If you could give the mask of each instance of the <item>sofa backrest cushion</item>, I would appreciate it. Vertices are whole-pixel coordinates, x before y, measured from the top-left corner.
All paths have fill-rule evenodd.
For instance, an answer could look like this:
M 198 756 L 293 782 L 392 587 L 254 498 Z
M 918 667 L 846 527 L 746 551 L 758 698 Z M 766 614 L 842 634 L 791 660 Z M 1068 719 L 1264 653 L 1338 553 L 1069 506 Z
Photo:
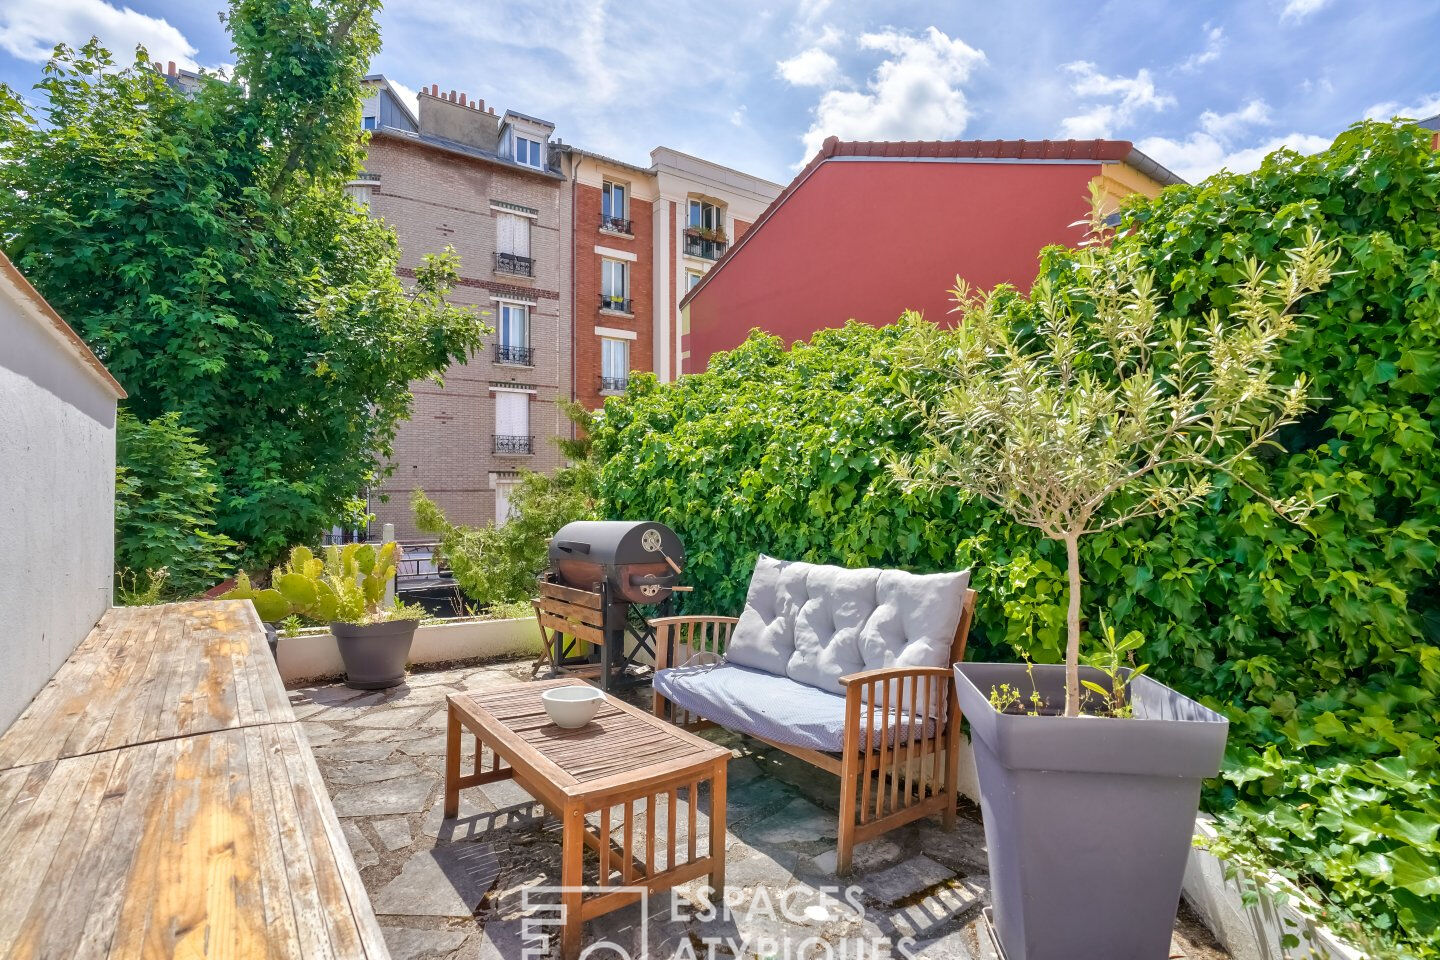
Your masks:
M 805 585 L 793 575 L 793 568 L 808 564 L 788 564 L 760 553 L 753 571 L 745 605 L 726 648 L 726 659 L 739 665 L 781 676 L 786 675 L 788 663 L 795 650 L 795 611 L 805 598 L 793 592 L 794 587 Z
M 970 571 L 922 575 L 897 570 L 857 569 L 778 560 L 761 554 L 757 559 L 745 606 L 728 645 L 726 658 L 734 663 L 779 675 L 834 693 L 844 693 L 840 678 L 860 671 L 893 666 L 948 667 L 951 647 L 962 613 Z

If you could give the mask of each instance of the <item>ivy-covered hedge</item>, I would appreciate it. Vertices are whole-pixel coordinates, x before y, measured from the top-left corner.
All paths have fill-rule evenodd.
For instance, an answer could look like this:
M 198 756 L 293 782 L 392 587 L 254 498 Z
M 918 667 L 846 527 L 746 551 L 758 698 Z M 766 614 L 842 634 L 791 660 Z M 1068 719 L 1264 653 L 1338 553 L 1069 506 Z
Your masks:
M 1344 251 L 1331 287 L 1305 303 L 1308 319 L 1286 362 L 1315 381 L 1316 412 L 1286 432 L 1259 479 L 1280 496 L 1305 489 L 1330 498 L 1308 532 L 1276 519 L 1265 505 L 1238 488 L 1218 489 L 1205 508 L 1087 538 L 1085 610 L 1147 635 L 1145 658 L 1162 679 L 1225 710 L 1233 722 L 1225 770 L 1205 793 L 1225 832 L 1220 852 L 1240 862 L 1265 862 L 1306 883 L 1326 905 L 1326 916 L 1378 956 L 1440 957 L 1440 491 L 1440 165 L 1415 127 L 1368 124 L 1350 129 L 1320 156 L 1276 153 L 1253 175 L 1218 176 L 1130 208 L 1119 243 L 1140 248 L 1175 312 L 1195 316 L 1229 297 L 1246 257 L 1275 261 L 1312 224 Z M 1063 549 L 984 506 L 951 495 L 903 496 L 887 478 L 879 453 L 915 443 L 895 359 L 914 317 L 883 330 L 852 324 L 785 351 L 777 340 L 757 335 L 701 373 L 668 386 L 637 377 L 627 397 L 610 399 L 595 430 L 605 515 L 659 520 L 674 525 L 688 547 L 689 607 L 735 612 L 758 550 L 787 558 L 932 570 L 974 564 L 982 599 L 973 656 L 1059 660 L 1064 628 Z M 1063 273 L 1067 253 L 1050 250 L 1041 269 Z

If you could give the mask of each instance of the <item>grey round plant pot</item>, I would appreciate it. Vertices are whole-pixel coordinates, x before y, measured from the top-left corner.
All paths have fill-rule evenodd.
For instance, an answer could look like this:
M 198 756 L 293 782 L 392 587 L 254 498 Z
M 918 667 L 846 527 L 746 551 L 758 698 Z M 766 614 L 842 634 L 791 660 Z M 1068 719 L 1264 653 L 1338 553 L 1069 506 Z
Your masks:
M 964 663 L 955 665 L 958 701 L 970 724 L 991 873 L 994 926 L 1007 960 L 1166 960 L 1169 950 L 1203 779 L 1218 774 L 1229 726 L 1224 717 L 1145 675 L 1130 684 L 1131 718 L 1036 716 L 996 712 L 989 693 L 1002 682 L 1016 689 L 1027 706 L 1032 688 L 1060 713 L 1064 703 L 1064 665 L 1034 665 L 1032 683 L 1023 664 Z M 1081 676 L 1108 688 L 1108 679 L 1098 669 L 1082 668 Z
M 336 640 L 345 669 L 347 686 L 360 689 L 384 689 L 404 682 L 406 662 L 418 623 L 416 619 L 398 619 L 365 625 L 335 622 L 330 624 L 330 629 Z

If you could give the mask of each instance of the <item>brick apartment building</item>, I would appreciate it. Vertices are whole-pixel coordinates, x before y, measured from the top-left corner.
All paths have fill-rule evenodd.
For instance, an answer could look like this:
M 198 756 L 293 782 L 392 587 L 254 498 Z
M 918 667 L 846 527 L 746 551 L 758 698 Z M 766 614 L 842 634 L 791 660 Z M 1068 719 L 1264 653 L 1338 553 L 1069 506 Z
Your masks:
M 401 540 L 420 540 L 409 505 L 412 491 L 422 488 L 456 522 L 475 525 L 503 520 L 520 469 L 550 472 L 562 463 L 555 438 L 572 436 L 575 429 L 556 404 L 563 397 L 597 408 L 608 394 L 624 392 L 631 370 L 651 371 L 669 381 L 684 367 L 686 333 L 680 323 L 679 300 L 779 194 L 779 185 L 663 147 L 651 151 L 651 167 L 635 166 L 562 144 L 550 123 L 512 111 L 501 114 L 464 94 L 429 87 L 419 94 L 416 116 L 382 75 L 371 75 L 361 121 L 370 134 L 365 172 L 348 189 L 394 228 L 402 248 L 401 273 L 410 277 L 424 255 L 453 246 L 461 258 L 461 278 L 451 301 L 472 306 L 496 330 L 489 347 L 446 371 L 444 386 L 416 381 L 411 418 L 397 432 L 392 473 L 370 496 L 370 510 L 378 523 L 393 523 Z
M 551 165 L 551 123 L 511 111 L 500 115 L 480 101 L 433 87 L 420 93 L 416 117 L 381 76 L 371 76 L 363 123 L 370 135 L 364 173 L 349 190 L 394 228 L 401 244 L 401 275 L 411 276 L 425 255 L 453 246 L 460 258 L 460 280 L 451 301 L 472 307 L 495 331 L 488 346 L 446 371 L 443 387 L 427 381 L 413 383 L 412 419 L 402 424 L 395 442 L 394 471 L 371 496 L 370 509 L 378 523 L 393 523 L 401 540 L 420 539 L 409 504 L 413 489 L 424 489 L 455 522 L 474 525 L 492 522 L 508 514 L 508 496 L 521 468 L 550 472 L 562 462 L 552 438 L 572 432 L 556 401 L 571 396 L 569 193 L 560 172 Z
M 686 354 L 686 333 L 681 324 L 679 300 L 748 228 L 781 190 L 780 185 L 663 147 L 652 150 L 650 167 L 640 167 L 569 145 L 557 144 L 558 167 L 569 183 L 573 251 L 574 397 L 588 408 L 598 407 L 606 395 L 624 392 L 630 371 L 653 371 L 663 380 L 675 379 Z

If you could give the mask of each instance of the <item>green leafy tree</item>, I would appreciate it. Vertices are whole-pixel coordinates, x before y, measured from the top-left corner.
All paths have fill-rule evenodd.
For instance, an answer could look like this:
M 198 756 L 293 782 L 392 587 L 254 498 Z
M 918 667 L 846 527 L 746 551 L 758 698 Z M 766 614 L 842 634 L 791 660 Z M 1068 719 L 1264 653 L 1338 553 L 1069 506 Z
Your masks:
M 1305 374 L 1277 374 L 1279 355 L 1298 324 L 1293 311 L 1300 300 L 1328 284 L 1334 258 L 1312 232 L 1306 244 L 1289 252 L 1284 270 L 1272 275 L 1254 258 L 1246 262 L 1231 305 L 1201 318 L 1170 312 L 1135 249 L 1094 246 L 1077 254 L 1064 284 L 1042 276 L 1027 301 L 972 293 L 961 280 L 954 292 L 962 318 L 953 332 L 920 327 L 905 362 L 949 380 L 934 398 L 916 396 L 924 438 L 921 453 L 894 458 L 892 465 L 903 489 L 955 489 L 993 503 L 1010 519 L 1064 544 L 1067 564 L 1066 716 L 1079 716 L 1082 600 L 1081 538 L 1197 505 L 1212 493 L 1216 474 L 1235 476 L 1280 429 L 1304 412 L 1308 399 Z M 1304 504 L 1265 499 L 1281 513 L 1298 515 Z
M 141 421 L 174 412 L 216 460 L 218 531 L 245 544 L 247 563 L 258 567 L 281 555 L 289 543 L 312 541 L 328 525 L 356 519 L 411 402 L 410 382 L 434 377 L 482 343 L 485 330 L 474 314 L 445 300 L 459 273 L 451 252 L 426 258 L 408 287 L 396 276 L 400 253 L 392 230 L 357 206 L 343 191 L 364 159 L 360 127 L 361 78 L 379 43 L 373 0 L 235 0 L 228 17 L 236 64 L 232 83 L 209 77 L 189 95 L 152 70 L 143 51 L 129 69 L 120 69 L 94 40 L 78 51 L 59 47 L 38 86 L 39 107 L 27 107 L 8 89 L 0 94 L 0 242 L 22 271 L 82 334 L 130 393 L 129 408 Z
M 142 597 L 149 602 L 157 602 L 167 596 L 189 597 L 225 580 L 234 561 L 235 542 L 214 530 L 218 485 L 215 479 L 215 464 L 192 431 L 181 424 L 177 414 L 167 414 L 145 423 L 122 410 L 117 418 L 116 449 L 115 548 L 116 564 L 124 594 L 130 595 L 136 583 L 148 578 L 154 588 Z

